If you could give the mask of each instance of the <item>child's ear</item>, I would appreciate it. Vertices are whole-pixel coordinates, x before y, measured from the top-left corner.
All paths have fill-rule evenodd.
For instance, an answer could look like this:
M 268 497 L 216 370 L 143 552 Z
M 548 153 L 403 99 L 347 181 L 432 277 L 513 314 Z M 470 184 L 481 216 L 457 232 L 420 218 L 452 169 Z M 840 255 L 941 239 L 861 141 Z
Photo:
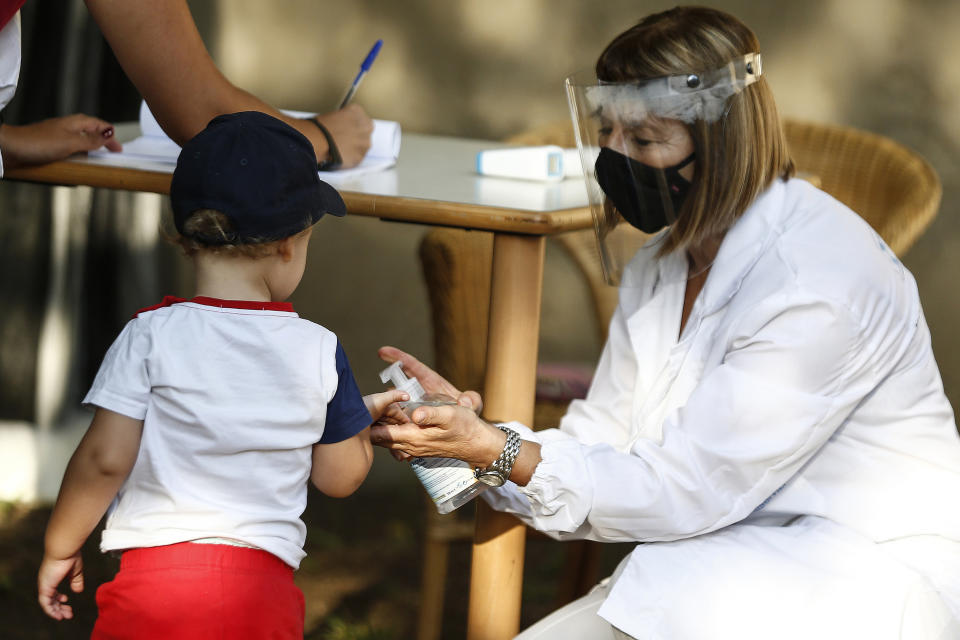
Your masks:
M 276 245 L 276 254 L 285 262 L 289 262 L 293 256 L 293 245 L 292 238 L 288 237 L 278 241 Z

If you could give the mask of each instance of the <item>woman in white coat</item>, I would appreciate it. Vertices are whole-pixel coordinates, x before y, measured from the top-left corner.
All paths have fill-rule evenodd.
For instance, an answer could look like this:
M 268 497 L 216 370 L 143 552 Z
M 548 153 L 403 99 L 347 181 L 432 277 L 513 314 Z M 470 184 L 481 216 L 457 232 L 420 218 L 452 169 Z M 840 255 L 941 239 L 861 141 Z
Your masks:
M 712 9 L 679 8 L 648 17 L 612 41 L 597 63 L 595 80 L 569 79 L 568 90 L 591 191 L 607 276 L 620 281 L 620 299 L 589 395 L 571 405 L 559 428 L 535 432 L 520 424 L 490 425 L 466 407 L 420 407 L 410 424 L 377 426 L 371 437 L 401 455 L 457 457 L 486 472 L 483 478 L 510 481 L 483 494 L 490 504 L 559 539 L 643 542 L 590 594 L 532 626 L 520 637 L 601 638 L 959 638 L 960 625 L 960 438 L 940 380 L 914 279 L 858 214 L 793 174 L 772 95 L 763 78 L 757 37 L 736 18 Z M 383 359 L 399 360 L 433 392 L 453 389 L 409 354 L 384 347 Z M 635 228 L 657 234 L 626 261 L 617 255 Z M 479 396 L 465 393 L 460 404 L 479 406 Z

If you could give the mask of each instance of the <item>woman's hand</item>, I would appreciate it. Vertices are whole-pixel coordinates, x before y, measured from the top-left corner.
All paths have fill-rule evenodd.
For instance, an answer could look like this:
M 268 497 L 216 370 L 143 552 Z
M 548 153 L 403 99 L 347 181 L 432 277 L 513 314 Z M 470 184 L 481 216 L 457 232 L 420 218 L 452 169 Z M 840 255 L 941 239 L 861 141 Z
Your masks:
M 413 411 L 410 422 L 399 424 L 376 424 L 371 429 L 371 443 L 402 454 L 401 459 L 412 457 L 447 457 L 465 461 L 476 467 L 486 467 L 496 459 L 504 448 L 506 437 L 502 431 L 478 417 L 470 408 L 464 406 L 446 405 L 419 407 Z
M 474 467 L 485 468 L 500 456 L 506 444 L 506 433 L 480 418 L 466 406 L 419 406 L 412 414 L 412 422 L 400 424 L 378 424 L 371 427 L 371 443 L 390 449 L 396 459 L 403 461 L 415 457 L 446 457 L 465 461 Z M 509 478 L 522 487 L 529 482 L 541 460 L 540 445 L 524 439 Z
M 75 153 L 93 150 L 104 146 L 112 152 L 122 151 L 122 147 L 114 138 L 114 128 L 109 122 L 81 114 L 74 114 L 69 116 L 49 119 L 26 125 L 18 126 L 5 124 L 0 127 L 0 151 L 5 169 L 44 164 L 63 159 Z
M 416 377 L 427 394 L 443 394 L 455 399 L 459 405 L 472 409 L 476 415 L 481 413 L 483 403 L 480 394 L 475 391 L 462 392 L 436 372 L 413 356 L 401 350 L 391 346 L 383 346 L 378 351 L 380 358 L 389 364 L 401 360 L 403 370 L 408 377 Z
M 371 146 L 371 136 L 373 129 L 373 121 L 359 105 L 351 104 L 342 109 L 329 113 L 317 115 L 316 119 L 328 130 L 341 156 L 343 169 L 353 167 L 360 163 Z
M 72 606 L 67 604 L 68 596 L 58 590 L 60 583 L 65 579 L 69 578 L 70 590 L 76 593 L 82 592 L 84 587 L 82 558 L 79 553 L 71 557 L 63 559 L 57 559 L 45 554 L 38 575 L 38 600 L 44 612 L 53 619 L 60 620 L 73 618 Z

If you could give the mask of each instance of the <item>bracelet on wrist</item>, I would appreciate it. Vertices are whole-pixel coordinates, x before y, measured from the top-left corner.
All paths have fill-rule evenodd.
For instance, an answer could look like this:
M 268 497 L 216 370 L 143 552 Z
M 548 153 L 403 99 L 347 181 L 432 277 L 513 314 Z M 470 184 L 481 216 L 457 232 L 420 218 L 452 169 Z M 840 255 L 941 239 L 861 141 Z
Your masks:
M 314 116 L 305 119 L 315 125 L 320 130 L 328 145 L 328 150 L 327 159 L 318 163 L 317 167 L 319 171 L 331 171 L 339 168 L 342 164 L 342 158 L 332 136 L 327 128 Z

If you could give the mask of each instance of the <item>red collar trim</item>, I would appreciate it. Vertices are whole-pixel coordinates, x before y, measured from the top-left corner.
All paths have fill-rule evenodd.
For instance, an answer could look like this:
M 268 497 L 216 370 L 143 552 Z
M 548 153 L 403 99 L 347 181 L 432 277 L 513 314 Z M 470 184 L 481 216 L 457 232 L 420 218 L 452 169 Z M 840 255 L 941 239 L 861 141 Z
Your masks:
M 25 2 L 25 0 L 0 0 L 0 29 L 6 26 L 6 25 L 20 9 Z
M 179 303 L 190 302 L 202 305 L 221 308 L 229 308 L 249 310 L 259 310 L 289 312 L 294 312 L 293 304 L 289 302 L 226 300 L 203 296 L 197 296 L 189 300 L 174 296 L 165 296 L 160 303 L 139 310 L 134 316 L 147 312 Z

